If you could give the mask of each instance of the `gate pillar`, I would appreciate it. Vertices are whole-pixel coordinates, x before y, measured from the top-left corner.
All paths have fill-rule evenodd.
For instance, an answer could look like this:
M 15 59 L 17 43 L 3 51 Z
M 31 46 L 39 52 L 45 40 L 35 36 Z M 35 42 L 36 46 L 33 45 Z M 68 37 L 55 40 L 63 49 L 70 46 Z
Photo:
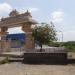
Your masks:
M 6 51 L 6 49 L 8 46 L 6 41 L 6 37 L 8 28 L 6 27 L 1 27 L 0 35 L 1 37 L 1 42 L 0 46 L 1 44 L 0 48 L 1 46 L 0 50 L 1 52 Z
M 32 36 L 32 34 L 31 23 L 25 23 L 24 25 L 23 23 L 22 29 L 25 33 L 26 35 L 25 44 L 25 48 L 28 49 L 34 49 L 35 48 L 35 44 L 34 39 Z

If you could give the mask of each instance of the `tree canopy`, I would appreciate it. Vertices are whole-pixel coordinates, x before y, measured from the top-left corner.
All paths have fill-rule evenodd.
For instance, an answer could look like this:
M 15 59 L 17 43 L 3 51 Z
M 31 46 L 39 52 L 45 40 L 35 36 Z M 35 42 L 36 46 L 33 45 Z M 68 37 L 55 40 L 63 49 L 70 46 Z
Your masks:
M 33 28 L 32 36 L 33 36 L 35 41 L 38 42 L 41 47 L 42 50 L 42 44 L 47 44 L 51 42 L 56 41 L 56 31 L 54 27 L 54 25 L 43 23 L 42 22 L 40 26 L 38 25 Z

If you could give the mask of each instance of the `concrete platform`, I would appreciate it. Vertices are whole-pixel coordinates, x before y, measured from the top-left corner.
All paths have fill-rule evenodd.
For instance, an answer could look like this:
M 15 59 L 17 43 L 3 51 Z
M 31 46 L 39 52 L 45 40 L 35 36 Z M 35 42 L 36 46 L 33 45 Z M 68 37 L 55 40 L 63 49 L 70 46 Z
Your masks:
M 24 52 L 4 52 L 0 54 L 0 57 L 8 57 L 6 56 L 11 57 L 23 57 Z
M 23 63 L 27 63 L 36 64 L 67 64 L 67 53 L 48 53 L 42 52 L 39 52 L 35 53 L 24 53 L 24 56 Z

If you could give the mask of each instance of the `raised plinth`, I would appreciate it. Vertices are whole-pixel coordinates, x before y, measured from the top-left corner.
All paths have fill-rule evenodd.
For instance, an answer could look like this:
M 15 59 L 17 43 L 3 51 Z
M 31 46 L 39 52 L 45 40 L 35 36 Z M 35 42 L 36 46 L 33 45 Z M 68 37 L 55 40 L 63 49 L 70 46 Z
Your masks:
M 35 53 L 24 53 L 24 58 L 23 63 L 37 64 L 67 64 L 67 53 L 49 53 L 41 52 L 37 52 Z

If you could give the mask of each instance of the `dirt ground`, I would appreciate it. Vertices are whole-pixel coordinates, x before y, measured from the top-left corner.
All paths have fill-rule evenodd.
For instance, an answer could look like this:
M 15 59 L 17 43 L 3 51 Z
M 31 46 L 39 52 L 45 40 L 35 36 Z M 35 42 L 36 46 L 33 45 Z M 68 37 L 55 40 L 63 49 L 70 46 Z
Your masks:
M 74 64 L 68 64 L 68 65 L 45 65 L 45 64 L 42 64 L 42 65 L 29 65 L 29 64 L 24 64 L 20 62 L 11 62 L 11 63 L 2 64 L 2 65 L 0 65 L 0 75 L 75 75 L 75 62 L 74 62 Z M 69 58 L 75 58 L 75 53 L 70 53 L 68 54 Z M 1 59 L 1 58 L 0 58 Z M 75 60 L 74 61 L 75 61 Z
M 0 65 L 0 75 L 75 75 L 75 65 L 73 64 L 72 66 L 71 64 L 65 65 L 43 65 L 45 64 L 41 65 L 35 65 L 23 64 L 20 62 L 14 62 L 12 63 Z

